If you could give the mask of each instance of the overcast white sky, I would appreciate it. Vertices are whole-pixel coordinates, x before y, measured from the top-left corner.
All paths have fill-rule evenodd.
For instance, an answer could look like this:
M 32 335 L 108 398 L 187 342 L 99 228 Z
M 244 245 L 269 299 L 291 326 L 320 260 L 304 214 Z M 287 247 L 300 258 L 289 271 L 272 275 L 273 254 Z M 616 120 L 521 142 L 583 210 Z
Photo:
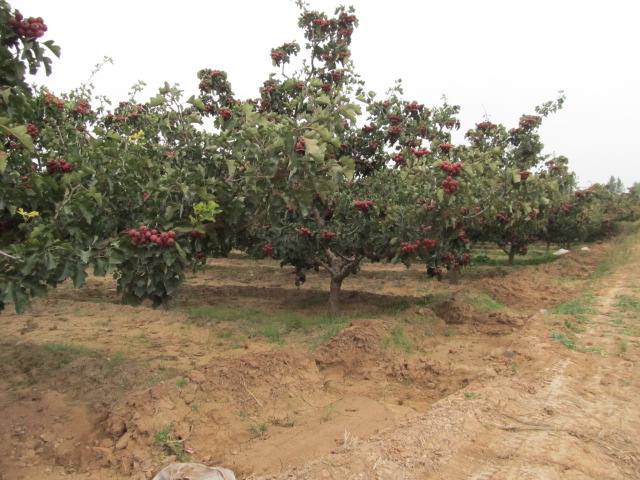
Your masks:
M 382 92 L 397 78 L 404 79 L 406 95 L 428 105 L 438 103 L 443 94 L 462 108 L 463 131 L 470 127 L 487 113 L 492 121 L 514 124 L 521 113 L 532 112 L 535 105 L 555 97 L 558 90 L 564 90 L 568 97 L 565 109 L 547 121 L 542 131 L 548 152 L 567 155 L 582 184 L 606 181 L 611 174 L 621 177 L 627 186 L 640 179 L 640 26 L 640 3 L 636 0 L 546 0 L 526 1 L 504 0 L 397 0 L 393 2 L 352 0 L 361 24 L 354 35 L 353 60 L 371 89 Z M 115 100 L 124 99 L 131 85 L 141 79 L 149 84 L 148 96 L 165 81 L 180 84 L 189 95 L 197 90 L 196 70 L 206 67 L 226 69 L 238 97 L 257 96 L 258 87 L 271 70 L 270 47 L 299 38 L 296 9 L 291 0 L 108 0 L 9 0 L 27 16 L 42 16 L 50 29 L 44 39 L 53 38 L 62 48 L 62 58 L 54 63 L 54 74 L 43 82 L 58 93 L 79 86 L 102 56 L 112 56 L 116 64 L 107 67 L 96 80 L 97 91 Z M 311 7 L 332 12 L 337 2 L 326 0 L 311 0 Z

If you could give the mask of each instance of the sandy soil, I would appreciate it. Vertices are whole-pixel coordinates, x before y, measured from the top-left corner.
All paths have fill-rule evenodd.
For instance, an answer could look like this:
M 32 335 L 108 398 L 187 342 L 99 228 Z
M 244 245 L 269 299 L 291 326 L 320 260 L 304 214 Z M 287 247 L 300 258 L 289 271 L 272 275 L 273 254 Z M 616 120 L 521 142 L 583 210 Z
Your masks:
M 95 479 L 148 478 L 164 464 L 182 458 L 232 468 L 240 478 L 432 479 L 640 479 L 640 411 L 638 399 L 640 253 L 635 236 L 578 251 L 549 264 L 511 269 L 492 267 L 473 268 L 458 286 L 426 280 L 422 270 L 386 265 L 366 265 L 361 274 L 345 282 L 345 317 L 336 321 L 324 317 L 327 280 L 322 274 L 310 275 L 303 288 L 292 287 L 292 273 L 272 263 L 235 258 L 212 261 L 206 270 L 190 279 L 170 311 L 119 305 L 112 280 L 94 278 L 80 291 L 64 285 L 23 315 L 3 313 L 0 323 L 0 479 Z

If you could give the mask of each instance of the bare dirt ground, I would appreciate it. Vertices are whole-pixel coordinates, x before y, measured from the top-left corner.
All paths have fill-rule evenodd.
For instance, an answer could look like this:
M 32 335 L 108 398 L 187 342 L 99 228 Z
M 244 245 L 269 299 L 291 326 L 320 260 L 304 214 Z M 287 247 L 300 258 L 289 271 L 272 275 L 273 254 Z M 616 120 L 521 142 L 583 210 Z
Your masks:
M 640 373 L 640 249 L 637 236 L 626 236 L 539 266 L 472 268 L 458 286 L 426 280 L 422 269 L 367 264 L 361 273 L 345 283 L 345 316 L 337 319 L 325 316 L 326 277 L 312 274 L 303 288 L 293 288 L 291 272 L 272 263 L 236 258 L 212 261 L 206 270 L 190 279 L 176 304 L 169 311 L 119 305 L 112 280 L 95 278 L 81 291 L 63 286 L 21 316 L 6 312 L 0 318 L 0 479 L 96 479 L 147 478 L 170 460 L 187 459 L 232 468 L 241 479 L 363 479 L 640 479 Z

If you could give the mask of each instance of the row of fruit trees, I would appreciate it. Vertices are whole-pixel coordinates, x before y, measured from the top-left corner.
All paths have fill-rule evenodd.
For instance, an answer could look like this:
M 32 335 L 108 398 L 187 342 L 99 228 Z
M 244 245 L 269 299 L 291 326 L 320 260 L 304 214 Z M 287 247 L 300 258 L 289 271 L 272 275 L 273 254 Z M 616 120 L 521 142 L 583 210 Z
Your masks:
M 471 261 L 472 246 L 478 242 L 496 242 L 513 262 L 514 255 L 525 255 L 530 242 L 541 240 L 564 245 L 607 235 L 616 219 L 629 214 L 636 195 L 614 195 L 599 185 L 579 191 L 566 158 L 545 156 L 539 130 L 543 120 L 563 107 L 564 96 L 537 107 L 512 129 L 483 119 L 467 132 L 463 143 L 453 144 L 452 133 L 461 128 L 457 106 L 444 103 L 430 107 L 404 96 L 400 83 L 381 96 L 368 90 L 352 64 L 350 45 L 358 21 L 352 9 L 340 7 L 331 16 L 300 6 L 299 26 L 304 36 L 304 48 L 294 41 L 270 50 L 274 71 L 259 87 L 259 98 L 237 99 L 225 71 L 205 68 L 198 73 L 200 95 L 185 99 L 179 89 L 167 84 L 145 103 L 131 98 L 116 105 L 94 96 L 90 84 L 58 97 L 44 87 L 29 87 L 26 77 L 42 68 L 50 72 L 49 54 L 59 55 L 59 49 L 51 40 L 41 41 L 47 29 L 41 18 L 27 18 L 0 0 L 0 308 L 11 302 L 20 313 L 28 306 L 30 297 L 46 294 L 47 288 L 68 280 L 81 287 L 87 276 L 113 274 L 124 301 L 135 304 L 149 298 L 156 306 L 168 303 L 189 271 L 205 264 L 207 257 L 222 256 L 237 248 L 257 258 L 270 257 L 295 268 L 298 285 L 310 269 L 324 269 L 330 276 L 330 311 L 338 313 L 340 289 L 345 278 L 357 272 L 363 261 L 420 262 L 431 276 L 456 278 Z

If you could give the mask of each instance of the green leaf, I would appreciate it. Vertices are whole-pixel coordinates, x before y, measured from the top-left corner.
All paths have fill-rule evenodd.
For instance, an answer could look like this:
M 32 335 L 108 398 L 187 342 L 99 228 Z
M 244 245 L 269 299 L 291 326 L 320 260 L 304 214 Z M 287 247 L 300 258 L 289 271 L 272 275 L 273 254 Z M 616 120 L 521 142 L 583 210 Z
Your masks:
M 204 110 L 205 106 L 203 101 L 198 98 L 194 96 L 191 96 L 187 102 L 194 106 L 200 110 Z
M 154 107 L 162 105 L 165 103 L 165 99 L 163 95 L 158 95 L 156 96 L 151 98 L 148 104 L 152 107 Z
M 33 150 L 34 146 L 32 136 L 28 135 L 26 130 L 26 126 L 22 125 L 8 129 L 12 135 L 16 137 L 28 150 Z
M 4 173 L 6 169 L 7 165 L 7 160 L 8 156 L 6 152 L 1 150 L 0 151 L 0 174 Z

